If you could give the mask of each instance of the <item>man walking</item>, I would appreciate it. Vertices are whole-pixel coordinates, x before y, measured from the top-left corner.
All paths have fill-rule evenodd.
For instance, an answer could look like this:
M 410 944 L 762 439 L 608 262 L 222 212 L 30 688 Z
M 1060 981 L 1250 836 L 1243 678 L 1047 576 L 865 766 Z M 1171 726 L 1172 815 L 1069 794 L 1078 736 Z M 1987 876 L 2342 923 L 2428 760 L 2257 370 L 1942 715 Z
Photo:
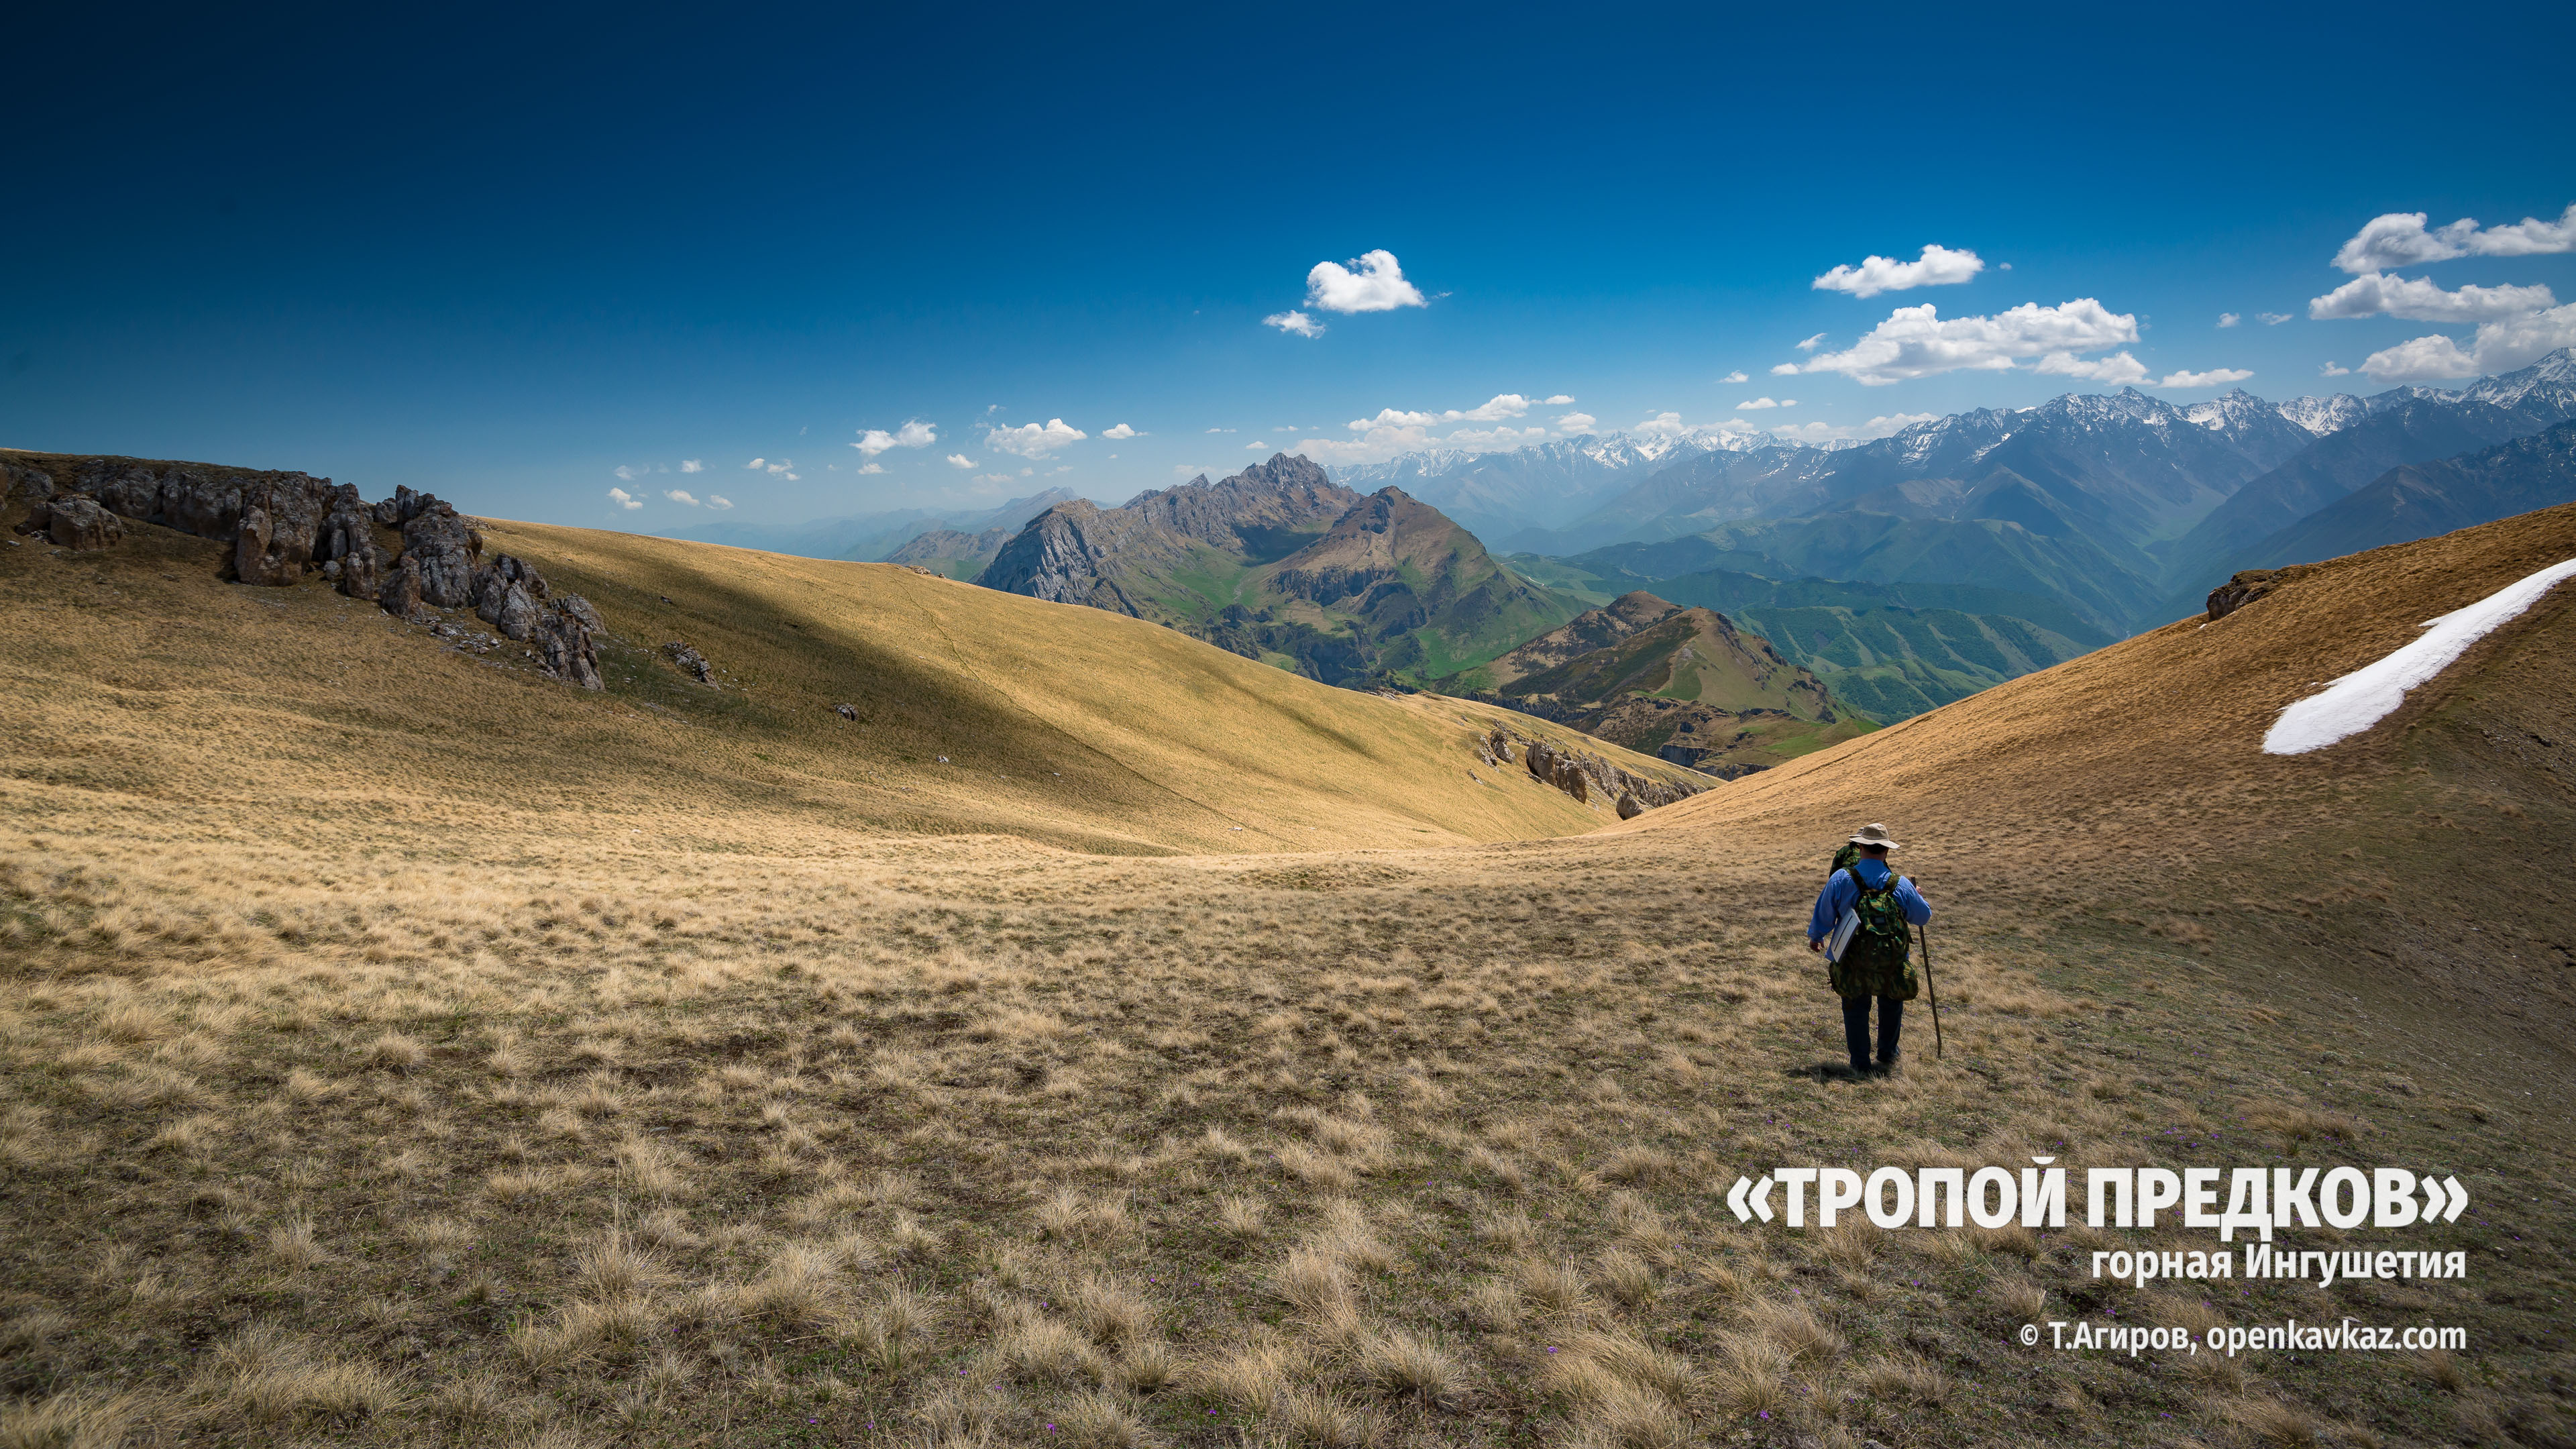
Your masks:
M 1871 823 L 1853 834 L 1848 843 L 1858 857 L 1832 873 L 1815 903 L 1809 929 L 1809 950 L 1823 951 L 1829 938 L 1836 939 L 1836 949 L 1829 958 L 1829 983 L 1843 999 L 1846 1042 L 1854 1074 L 1870 1072 L 1870 999 L 1878 998 L 1877 1071 L 1893 1071 L 1897 1063 L 1904 1002 L 1918 995 L 1918 981 L 1911 959 L 1909 926 L 1927 924 L 1931 909 L 1910 880 L 1897 875 L 1886 861 L 1891 851 L 1900 848 L 1881 824 Z M 1853 915 L 1852 930 L 1841 931 L 1846 913 Z

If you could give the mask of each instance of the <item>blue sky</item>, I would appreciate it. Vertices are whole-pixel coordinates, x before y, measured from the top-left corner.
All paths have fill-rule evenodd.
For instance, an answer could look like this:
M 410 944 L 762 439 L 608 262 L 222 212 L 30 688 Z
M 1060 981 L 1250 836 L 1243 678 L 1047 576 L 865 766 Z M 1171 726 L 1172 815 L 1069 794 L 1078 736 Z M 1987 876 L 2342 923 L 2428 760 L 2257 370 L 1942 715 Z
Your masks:
M 2576 254 L 2499 228 L 2576 204 L 2576 128 L 2564 124 L 2567 7 L 2112 10 L 1837 8 L 1822 19 L 1715 7 L 1322 9 L 1205 7 L 887 10 L 458 7 L 403 12 L 54 9 L 21 26 L 6 156 L 16 205 L 0 243 L 0 444 L 301 468 L 382 493 L 407 482 L 488 514 L 664 532 L 713 520 L 790 521 L 923 503 L 970 508 L 1053 483 L 1110 500 L 1294 446 L 1343 462 L 1424 438 L 1647 420 L 1835 430 L 2143 380 L 2236 371 L 2265 397 L 2388 385 L 2320 371 L 2400 348 L 2414 376 L 2494 362 L 2519 345 L 2478 331 L 2560 325 L 2538 301 L 2576 302 Z M 1874 363 L 1858 340 L 1927 302 L 1942 319 L 1999 318 L 1946 355 L 2013 366 L 1920 371 L 1920 352 Z M 1860 296 L 1812 282 L 1873 255 L 1920 264 L 1927 244 L 1975 255 L 1968 280 Z M 1407 300 L 1399 287 L 1311 274 L 1384 251 L 1425 304 L 1337 313 L 1323 301 Z M 2334 260 L 2373 217 L 2420 212 L 2435 231 L 2388 235 L 2360 272 Z M 2311 302 L 2370 275 L 2382 291 L 2333 306 L 2372 315 L 2317 320 Z M 1263 324 L 1296 311 L 1319 337 Z

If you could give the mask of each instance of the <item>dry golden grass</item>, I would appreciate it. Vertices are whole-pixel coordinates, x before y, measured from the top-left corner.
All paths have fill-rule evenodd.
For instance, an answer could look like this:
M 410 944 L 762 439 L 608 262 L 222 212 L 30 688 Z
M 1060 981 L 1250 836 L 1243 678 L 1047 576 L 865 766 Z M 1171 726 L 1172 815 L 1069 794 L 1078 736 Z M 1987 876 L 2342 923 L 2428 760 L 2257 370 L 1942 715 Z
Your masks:
M 2175 1435 L 2445 1442 L 2554 1426 L 2551 1298 L 2569 1223 L 2550 1057 L 2460 980 L 2395 1007 L 2347 959 L 2387 901 L 2195 915 L 2202 937 L 2143 927 L 2212 901 L 2325 899 L 2300 873 L 2343 790 L 2379 830 L 2343 884 L 2426 876 L 2450 837 L 2398 840 L 2387 801 L 2526 788 L 2459 744 L 2541 663 L 2498 651 L 2470 700 L 2358 775 L 2225 776 L 2207 788 L 2266 792 L 2226 815 L 2131 780 L 2099 807 L 2126 830 L 2080 883 L 2055 867 L 2066 841 L 2009 836 L 1978 765 L 1956 791 L 1839 782 L 1876 751 L 1902 763 L 1948 710 L 1805 763 L 1819 806 L 1779 783 L 1671 812 L 1683 828 L 1424 850 L 1241 855 L 1130 800 L 1040 799 L 1005 832 L 1015 785 L 944 786 L 937 836 L 859 808 L 858 762 L 791 778 L 801 724 L 551 694 L 319 600 L 212 591 L 291 661 L 208 660 L 238 701 L 170 686 L 204 638 L 114 643 L 160 565 L 18 557 L 1 613 L 13 662 L 47 688 L 5 702 L 12 836 L 0 839 L 1 1443 L 1168 1444 L 2138 1443 Z M 2458 1358 L 2261 1356 L 2222 1371 L 2023 1350 L 2017 1314 L 2098 1315 L 2148 1300 L 2089 1278 L 2085 1230 L 1796 1233 L 1738 1225 L 1721 1200 L 1735 1173 L 1797 1162 L 2287 1164 L 2293 1151 L 2456 1170 L 2509 1231 L 2465 1223 L 2426 1240 L 2480 1250 L 2468 1281 L 2155 1298 L 2185 1321 L 2465 1322 L 2476 1346 Z M 1935 903 L 1945 1051 L 1918 1007 L 1897 1078 L 1843 1080 L 1838 1017 L 1799 934 L 1834 821 L 1855 813 L 1916 833 Z M 735 659 L 801 657 L 768 603 L 863 573 L 662 545 L 526 532 L 525 548 L 609 608 L 725 579 Z M 1315 794 L 1282 744 L 1246 798 L 1352 813 L 1339 844 L 1545 833 L 1398 788 L 1436 729 L 1378 735 L 1379 762 Z M 796 615 L 845 618 L 830 649 L 898 654 L 874 608 L 965 660 L 983 602 L 925 579 Z M 1012 738 L 1044 651 L 995 654 L 990 738 Z M 250 682 L 345 655 L 372 685 Z M 509 702 L 431 733 L 430 688 Z M 2517 793 L 2522 832 L 2564 830 L 2548 798 Z M 2312 1019 L 2327 988 L 2372 994 L 2354 1015 Z M 889 757 L 876 790 L 943 777 Z

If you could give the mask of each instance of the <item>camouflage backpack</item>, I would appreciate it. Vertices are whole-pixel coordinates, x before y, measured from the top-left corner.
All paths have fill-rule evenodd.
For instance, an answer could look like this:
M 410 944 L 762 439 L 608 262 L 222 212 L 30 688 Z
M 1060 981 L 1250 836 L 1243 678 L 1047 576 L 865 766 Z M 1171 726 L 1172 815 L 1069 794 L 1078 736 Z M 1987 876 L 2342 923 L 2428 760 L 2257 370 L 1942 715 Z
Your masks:
M 1845 843 L 1835 853 L 1829 868 L 1829 876 L 1840 873 L 1863 858 L 1857 844 Z
M 1870 995 L 1912 1000 L 1918 989 L 1910 958 L 1910 927 L 1896 893 L 1902 878 L 1891 868 L 1881 888 L 1869 888 L 1855 868 L 1845 867 L 1859 893 L 1853 907 L 1858 927 L 1840 960 L 1833 964 L 1830 973 L 1834 989 L 1846 998 Z

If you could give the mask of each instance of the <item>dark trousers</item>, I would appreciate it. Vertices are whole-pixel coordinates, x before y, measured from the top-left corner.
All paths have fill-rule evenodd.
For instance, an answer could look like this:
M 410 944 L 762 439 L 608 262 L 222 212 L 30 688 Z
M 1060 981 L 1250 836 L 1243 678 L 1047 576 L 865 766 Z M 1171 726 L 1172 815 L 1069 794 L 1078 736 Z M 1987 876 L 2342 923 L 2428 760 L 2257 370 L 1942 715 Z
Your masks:
M 1856 1071 L 1870 1065 L 1870 996 L 1843 999 L 1844 1022 L 1850 1061 Z M 1876 1060 L 1881 1065 L 1892 1065 L 1897 1058 L 1905 1002 L 1901 998 L 1881 996 L 1877 998 L 1879 1017 Z

